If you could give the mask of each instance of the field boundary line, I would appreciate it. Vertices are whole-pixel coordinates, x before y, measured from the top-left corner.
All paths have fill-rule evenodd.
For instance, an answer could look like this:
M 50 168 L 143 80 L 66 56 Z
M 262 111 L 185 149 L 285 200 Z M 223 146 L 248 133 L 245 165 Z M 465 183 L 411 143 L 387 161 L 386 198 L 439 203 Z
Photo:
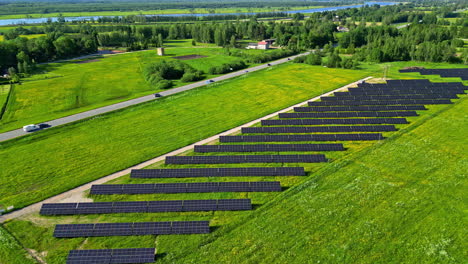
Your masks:
M 62 193 L 25 207 L 16 211 L 0 216 L 0 223 L 3 223 L 9 220 L 15 219 L 24 215 L 36 212 L 38 212 L 44 203 L 57 203 L 75 196 L 80 195 L 84 192 L 90 189 L 92 185 L 104 183 L 129 174 L 134 169 L 141 169 L 153 164 L 164 160 L 168 156 L 174 156 L 190 150 L 196 145 L 205 144 L 215 140 L 222 136 L 229 135 L 241 131 L 241 127 L 251 126 L 259 122 L 264 119 L 268 119 L 276 116 L 280 113 L 291 111 L 296 107 L 302 106 L 306 104 L 310 101 L 315 101 L 320 99 L 320 97 L 332 95 L 334 92 L 338 92 L 346 89 L 368 79 L 373 78 L 369 76 L 341 87 L 317 96 L 267 115 L 248 122 L 239 126 L 217 134 L 197 142 L 175 150 L 149 160 L 143 162 L 125 169 L 100 178 L 87 183 Z

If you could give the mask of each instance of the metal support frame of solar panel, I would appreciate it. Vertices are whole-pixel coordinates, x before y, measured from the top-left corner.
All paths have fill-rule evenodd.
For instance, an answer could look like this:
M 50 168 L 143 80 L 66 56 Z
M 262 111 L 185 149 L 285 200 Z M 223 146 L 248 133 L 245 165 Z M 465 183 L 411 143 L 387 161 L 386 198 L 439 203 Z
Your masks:
M 312 107 L 295 107 L 294 110 L 296 112 L 333 112 L 348 111 L 346 112 L 353 111 L 392 111 L 415 110 L 428 110 L 424 105 L 413 105 L 409 106 L 401 105 L 395 106 L 334 106 Z
M 154 184 L 115 184 L 93 185 L 91 189 L 91 194 L 101 195 L 120 194 L 143 194 L 166 193 L 190 193 L 223 192 L 274 192 L 281 191 L 281 186 L 279 182 L 276 181 L 272 182 L 266 182 L 260 185 L 255 182 L 209 182 L 187 183 L 176 183 Z M 234 184 L 236 189 L 231 189 Z M 254 186 L 261 186 L 255 189 Z
M 305 135 L 263 135 L 241 136 L 220 136 L 219 140 L 223 143 L 238 142 L 297 142 L 320 141 L 359 141 L 376 140 L 380 140 L 384 139 L 381 133 L 368 133 L 364 134 L 327 134 Z
M 155 248 L 128 248 L 124 249 L 109 249 L 87 250 L 71 250 L 68 255 L 66 264 L 98 264 L 129 263 L 153 263 L 155 260 Z
M 209 221 L 177 221 L 175 222 L 142 222 L 120 223 L 107 223 L 85 224 L 62 224 L 56 225 L 53 236 L 57 238 L 93 237 L 112 236 L 129 236 L 152 235 L 186 234 L 206 234 L 210 232 Z
M 333 118 L 354 117 L 399 117 L 414 116 L 418 116 L 417 111 L 406 111 L 384 112 L 379 112 L 376 111 L 372 112 L 330 112 L 308 113 L 280 113 L 278 118 Z
M 257 176 L 306 176 L 305 171 L 303 167 L 249 167 L 245 168 L 194 168 L 172 169 L 152 169 L 132 170 L 130 178 L 181 178 L 204 177 L 234 177 Z
M 166 157 L 166 164 L 226 164 L 249 163 L 306 163 L 327 162 L 327 160 L 323 154 L 312 154 L 308 155 L 234 155 L 212 156 L 170 156 Z
M 443 104 L 453 104 L 449 99 L 428 99 L 426 100 L 395 100 L 373 101 L 339 101 L 331 102 L 333 101 L 321 102 L 309 102 L 308 105 L 311 106 L 327 106 L 362 105 L 420 105 Z
M 376 96 L 370 95 L 361 95 L 328 97 L 321 97 L 321 101 L 358 101 L 367 100 L 365 101 L 373 100 L 377 101 L 386 100 L 408 100 L 431 99 L 458 99 L 458 95 L 453 95 L 429 94 L 419 94 L 415 95 L 380 95 Z
M 223 205 L 227 202 L 223 200 L 169 200 L 167 201 L 145 201 L 123 202 L 90 203 L 82 203 L 68 204 L 69 208 L 64 208 L 63 204 L 58 203 L 44 204 L 43 205 L 40 211 L 40 215 L 65 215 L 88 214 L 129 213 L 142 213 L 165 212 L 199 211 L 208 211 L 231 210 Z M 250 199 L 228 199 L 229 203 L 234 205 L 232 210 L 251 210 L 252 208 Z M 92 211 L 86 210 L 86 208 L 95 208 Z M 96 207 L 95 204 L 107 204 Z
M 283 127 L 246 127 L 242 128 L 242 134 L 251 133 L 319 133 L 342 132 L 384 132 L 395 131 L 397 130 L 394 125 L 380 125 L 376 126 L 366 125 L 361 126 L 319 126 L 299 127 L 295 126 Z
M 272 126 L 289 125 L 293 126 L 294 125 L 317 125 L 340 124 L 408 124 L 407 120 L 404 118 L 368 118 L 364 119 L 360 118 L 352 118 L 348 119 L 291 119 L 269 120 L 262 120 L 261 122 L 262 126 Z
M 257 145 L 199 145 L 195 146 L 194 151 L 199 153 L 220 152 L 293 152 L 316 151 L 343 151 L 345 150 L 342 144 L 259 144 Z

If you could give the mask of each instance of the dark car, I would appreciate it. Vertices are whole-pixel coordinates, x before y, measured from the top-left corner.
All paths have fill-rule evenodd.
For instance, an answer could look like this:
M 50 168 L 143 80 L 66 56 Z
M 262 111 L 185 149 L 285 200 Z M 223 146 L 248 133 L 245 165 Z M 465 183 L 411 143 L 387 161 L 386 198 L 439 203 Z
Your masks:
M 156 97 L 154 98 L 158 98 L 163 96 L 162 95 L 158 93 L 157 92 L 154 96 Z
M 292 60 L 290 59 L 292 58 L 287 58 L 288 61 Z
M 267 66 L 271 66 L 270 62 L 269 64 L 268 62 Z

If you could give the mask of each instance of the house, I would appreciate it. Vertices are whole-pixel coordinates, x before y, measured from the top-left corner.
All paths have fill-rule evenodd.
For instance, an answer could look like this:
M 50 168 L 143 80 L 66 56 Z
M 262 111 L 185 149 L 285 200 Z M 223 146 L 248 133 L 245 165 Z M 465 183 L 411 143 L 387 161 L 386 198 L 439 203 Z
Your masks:
M 258 48 L 258 44 L 256 43 L 249 43 L 247 47 L 245 48 L 248 49 L 257 49 Z
M 264 50 L 269 49 L 270 45 L 269 42 L 265 41 L 260 41 L 262 42 L 258 42 L 257 49 L 262 49 Z
M 349 28 L 341 26 L 338 26 L 337 29 L 338 32 L 349 32 Z
M 275 39 L 265 39 L 267 40 L 263 40 L 257 43 L 249 43 L 246 49 L 261 49 L 263 50 L 270 49 L 271 45 L 274 43 Z

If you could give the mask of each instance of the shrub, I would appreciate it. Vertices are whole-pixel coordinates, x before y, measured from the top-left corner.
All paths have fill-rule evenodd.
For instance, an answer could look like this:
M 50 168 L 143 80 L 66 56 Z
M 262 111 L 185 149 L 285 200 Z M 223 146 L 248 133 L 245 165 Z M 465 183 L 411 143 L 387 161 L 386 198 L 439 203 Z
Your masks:
M 245 62 L 241 60 L 241 61 L 234 62 L 222 64 L 222 65 L 209 68 L 208 73 L 211 74 L 222 74 L 237 70 L 243 69 L 247 67 L 247 66 Z
M 196 71 L 194 72 L 187 72 L 182 76 L 181 81 L 184 82 L 191 82 L 201 80 L 204 78 L 203 74 L 204 73 L 200 71 Z

